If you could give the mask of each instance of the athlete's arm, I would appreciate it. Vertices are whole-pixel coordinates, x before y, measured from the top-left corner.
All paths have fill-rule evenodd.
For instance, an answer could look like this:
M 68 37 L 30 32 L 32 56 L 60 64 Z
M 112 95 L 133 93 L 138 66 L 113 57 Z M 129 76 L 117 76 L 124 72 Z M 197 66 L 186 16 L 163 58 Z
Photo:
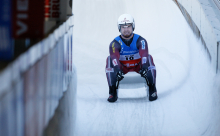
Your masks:
M 120 55 L 121 45 L 115 40 L 113 40 L 110 44 L 109 49 L 110 55 L 112 62 L 112 63 L 115 69 L 116 68 L 118 71 L 121 67 L 121 65 L 119 61 Z
M 147 42 L 144 38 L 140 36 L 137 41 L 137 44 L 136 44 L 139 51 L 139 52 L 141 59 L 142 68 L 147 69 L 148 68 L 147 63 L 147 58 L 149 54 L 148 53 L 148 46 Z

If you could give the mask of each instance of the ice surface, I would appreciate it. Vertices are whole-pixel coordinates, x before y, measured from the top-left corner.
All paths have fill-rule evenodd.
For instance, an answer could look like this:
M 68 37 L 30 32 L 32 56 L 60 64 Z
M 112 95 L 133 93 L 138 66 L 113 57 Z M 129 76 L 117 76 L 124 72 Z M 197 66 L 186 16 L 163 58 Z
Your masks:
M 201 135 L 208 136 L 216 136 L 220 135 L 220 95 L 219 80 L 220 76 L 215 74 L 215 72 L 211 66 L 200 40 L 196 38 L 178 8 L 172 0 L 74 0 L 74 48 L 74 63 L 77 69 L 78 84 L 77 97 L 77 114 L 74 131 L 76 136 L 86 136 L 90 135 L 103 136 L 160 136 L 197 136 Z M 157 69 L 157 80 L 158 100 L 153 102 L 149 102 L 146 97 L 146 92 L 144 87 L 137 89 L 120 89 L 119 94 L 119 100 L 115 103 L 107 103 L 108 93 L 108 86 L 105 73 L 106 58 L 109 54 L 109 45 L 112 40 L 120 34 L 117 28 L 117 18 L 124 13 L 129 13 L 135 18 L 136 27 L 134 32 L 144 37 L 148 42 L 149 53 L 152 55 Z

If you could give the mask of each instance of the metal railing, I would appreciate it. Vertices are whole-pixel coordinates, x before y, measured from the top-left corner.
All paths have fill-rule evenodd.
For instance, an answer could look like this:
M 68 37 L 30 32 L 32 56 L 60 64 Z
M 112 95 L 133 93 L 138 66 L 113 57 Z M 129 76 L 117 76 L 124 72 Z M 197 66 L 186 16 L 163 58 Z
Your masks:
M 215 3 L 219 10 L 220 10 L 220 0 L 213 0 L 214 4 Z
M 220 54 L 220 46 L 219 48 L 220 44 L 220 41 L 218 41 L 217 44 L 217 63 L 216 68 L 216 72 L 217 74 L 220 69 L 220 59 L 219 56 L 220 58 L 219 52 Z

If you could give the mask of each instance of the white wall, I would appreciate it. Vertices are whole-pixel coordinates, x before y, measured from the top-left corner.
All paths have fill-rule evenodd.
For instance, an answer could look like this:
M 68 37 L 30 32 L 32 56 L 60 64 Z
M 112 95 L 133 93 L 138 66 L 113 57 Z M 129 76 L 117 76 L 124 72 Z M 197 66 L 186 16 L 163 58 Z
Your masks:
M 217 43 L 219 40 L 220 42 L 220 28 L 219 30 L 220 25 L 220 21 L 218 20 L 218 16 L 220 16 L 220 9 L 218 14 L 217 7 L 213 1 L 214 0 L 178 0 L 178 1 L 187 11 L 192 18 L 195 23 L 199 29 L 206 43 L 208 49 L 211 55 L 211 60 L 213 68 L 214 69 L 216 69 L 218 67 L 219 70 L 220 68 L 220 61 L 217 63 L 218 58 L 217 60 Z

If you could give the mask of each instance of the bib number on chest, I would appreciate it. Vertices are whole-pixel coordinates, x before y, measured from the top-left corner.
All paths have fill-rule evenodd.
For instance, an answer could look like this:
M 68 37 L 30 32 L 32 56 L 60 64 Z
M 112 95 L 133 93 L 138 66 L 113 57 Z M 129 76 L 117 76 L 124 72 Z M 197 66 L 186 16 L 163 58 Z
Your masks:
M 139 53 L 135 53 L 137 54 L 125 55 L 120 55 L 120 59 L 118 60 L 126 61 L 127 59 L 127 61 L 131 60 L 135 60 L 140 58 L 140 57 Z

